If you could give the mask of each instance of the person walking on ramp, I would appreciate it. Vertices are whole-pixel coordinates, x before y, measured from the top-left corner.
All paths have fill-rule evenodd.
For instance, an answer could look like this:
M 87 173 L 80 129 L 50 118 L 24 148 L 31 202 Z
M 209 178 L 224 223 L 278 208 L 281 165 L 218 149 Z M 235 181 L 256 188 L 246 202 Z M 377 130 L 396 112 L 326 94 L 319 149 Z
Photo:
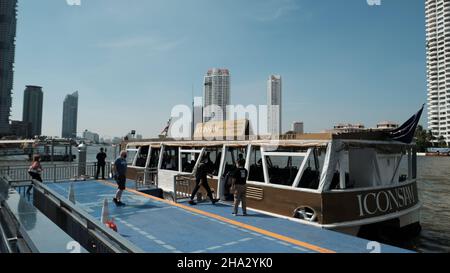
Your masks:
M 30 175 L 33 180 L 36 180 L 42 183 L 43 181 L 41 177 L 41 174 L 43 170 L 40 161 L 41 160 L 40 155 L 36 155 L 33 157 L 33 161 L 31 165 L 28 170 L 29 175 Z M 30 194 L 33 187 L 33 185 L 30 185 L 27 190 L 27 194 Z
M 121 202 L 121 200 L 123 192 L 126 188 L 126 183 L 127 161 L 127 153 L 126 151 L 122 151 L 119 158 L 116 159 L 114 165 L 113 164 L 114 177 L 117 183 L 118 187 L 118 189 L 116 193 L 115 198 L 113 198 L 113 202 L 118 206 L 125 206 L 125 204 Z
M 105 172 L 106 160 L 107 156 L 103 148 L 100 148 L 100 152 L 98 153 L 96 157 L 97 161 L 97 169 L 95 178 L 97 181 L 98 177 L 99 179 L 100 169 L 102 173 L 102 180 L 105 180 Z
M 196 203 L 194 199 L 201 186 L 203 186 L 207 192 L 207 194 L 213 205 L 219 201 L 218 199 L 214 199 L 213 196 L 211 189 L 208 183 L 208 176 L 212 177 L 213 176 L 209 173 L 210 169 L 211 163 L 208 156 L 204 156 L 196 171 L 195 177 L 196 179 L 196 185 L 191 195 L 191 197 L 189 203 L 191 205 L 196 205 Z
M 234 205 L 233 216 L 237 216 L 240 203 L 242 203 L 242 211 L 244 216 L 247 216 L 246 197 L 246 183 L 248 176 L 248 172 L 245 168 L 245 160 L 242 159 L 237 161 L 237 167 L 230 175 L 232 182 L 232 191 L 234 194 Z

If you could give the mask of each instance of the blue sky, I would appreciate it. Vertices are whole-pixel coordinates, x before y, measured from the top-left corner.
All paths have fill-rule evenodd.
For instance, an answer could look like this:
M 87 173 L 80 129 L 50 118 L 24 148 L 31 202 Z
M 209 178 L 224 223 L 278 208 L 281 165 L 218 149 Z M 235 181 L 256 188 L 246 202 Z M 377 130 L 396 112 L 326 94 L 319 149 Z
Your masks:
M 281 74 L 283 78 L 284 129 L 288 130 L 292 121 L 304 121 L 307 132 L 315 132 L 327 129 L 340 122 L 360 122 L 372 127 L 381 120 L 404 121 L 426 102 L 426 71 L 424 5 L 422 0 L 382 0 L 381 6 L 369 6 L 365 0 L 223 0 L 82 0 L 82 6 L 68 6 L 65 0 L 20 0 L 19 5 L 13 110 L 13 119 L 21 119 L 24 85 L 42 85 L 44 93 L 43 134 L 61 135 L 62 107 L 64 96 L 77 90 L 80 94 L 78 131 L 93 130 L 106 137 L 121 136 L 134 129 L 145 136 L 156 136 L 164 127 L 175 104 L 191 105 L 192 85 L 195 95 L 201 96 L 203 76 L 210 67 L 223 67 L 231 70 L 231 95 L 233 104 L 266 104 L 266 80 L 270 74 Z

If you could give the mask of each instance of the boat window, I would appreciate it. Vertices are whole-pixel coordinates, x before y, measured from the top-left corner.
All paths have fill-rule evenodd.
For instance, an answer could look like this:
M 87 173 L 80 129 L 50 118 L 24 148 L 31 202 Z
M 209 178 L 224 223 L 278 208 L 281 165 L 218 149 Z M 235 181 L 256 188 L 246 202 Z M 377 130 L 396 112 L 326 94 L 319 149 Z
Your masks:
M 150 146 L 142 146 L 141 148 L 140 146 L 139 152 L 138 152 L 136 157 L 135 166 L 140 167 L 145 167 L 146 165 L 148 155 L 149 147 Z
M 225 158 L 224 175 L 225 175 L 232 171 L 236 169 L 236 164 L 238 160 L 244 160 L 245 162 L 246 156 L 246 147 L 227 147 L 226 152 Z
M 248 180 L 251 181 L 256 182 L 260 182 L 264 183 L 265 182 L 264 177 L 264 173 L 262 164 L 261 151 L 259 146 L 252 146 L 250 153 L 250 158 L 248 166 L 249 166 L 249 175 Z
M 339 189 L 348 189 L 367 188 L 381 186 L 389 186 L 401 183 L 407 180 L 408 167 L 407 156 L 400 153 L 379 153 L 375 148 L 352 148 L 348 151 L 342 151 L 336 166 L 336 171 L 330 186 L 330 190 Z M 341 175 L 344 171 L 346 175 Z M 345 184 L 345 188 L 341 186 Z M 345 179 L 345 182 L 340 180 Z
M 132 146 L 128 146 L 130 147 L 127 147 L 127 161 L 128 165 L 133 165 L 134 162 L 136 158 L 139 147 Z
M 300 167 L 305 157 L 297 156 L 276 156 L 272 155 L 270 156 L 266 156 L 268 172 L 269 176 L 269 183 L 279 185 L 292 186 L 298 173 Z
M 377 169 L 375 169 L 376 174 L 375 177 L 375 184 L 381 186 L 387 186 L 392 185 L 396 183 L 401 183 L 407 181 L 408 173 L 408 156 L 405 154 L 387 154 L 377 153 L 376 156 L 376 161 Z M 402 169 L 402 165 L 406 165 L 406 169 Z
M 149 168 L 151 168 L 153 169 L 158 167 L 159 160 L 160 154 L 160 148 L 152 148 L 151 151 L 149 166 Z
M 179 148 L 177 147 L 165 147 L 164 151 L 162 164 L 161 169 L 166 170 L 178 171 L 178 156 L 179 156 L 178 152 Z
M 300 188 L 309 189 L 313 189 L 315 190 L 319 188 L 320 178 L 322 171 L 325 158 L 326 151 L 319 149 L 313 149 L 309 157 L 304 160 L 306 160 L 302 176 L 300 179 L 298 186 Z
M 340 155 L 341 155 L 336 165 L 335 170 L 330 187 L 330 190 L 346 189 L 345 188 L 350 189 L 354 187 L 353 183 L 350 183 L 349 168 L 348 152 L 346 151 L 342 151 Z M 342 184 L 346 186 L 343 188 L 341 187 L 341 179 L 346 180 L 342 182 Z
M 219 173 L 221 159 L 222 153 L 222 147 L 218 147 L 209 147 L 205 149 L 205 156 L 208 157 L 209 157 L 211 164 L 211 168 L 210 172 L 215 176 L 217 176 Z
M 196 164 L 197 161 L 201 153 L 195 152 L 190 153 L 184 152 L 182 154 L 181 152 L 182 168 L 182 172 L 188 173 L 192 173 Z

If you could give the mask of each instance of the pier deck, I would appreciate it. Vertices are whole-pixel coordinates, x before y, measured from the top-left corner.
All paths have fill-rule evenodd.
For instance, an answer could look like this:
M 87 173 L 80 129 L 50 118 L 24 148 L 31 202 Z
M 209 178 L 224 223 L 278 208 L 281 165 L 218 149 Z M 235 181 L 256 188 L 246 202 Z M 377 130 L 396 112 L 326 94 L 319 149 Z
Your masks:
M 255 212 L 250 210 L 247 217 L 235 217 L 231 215 L 231 207 L 226 204 L 218 204 L 202 203 L 192 207 L 184 203 L 177 204 L 163 200 L 132 190 L 128 190 L 124 193 L 123 200 L 128 206 L 118 208 L 110 202 L 116 190 L 114 182 L 87 181 L 85 182 L 74 182 L 76 204 L 86 211 L 95 218 L 100 219 L 104 199 L 108 198 L 110 215 L 114 218 L 117 225 L 119 234 L 146 252 L 153 253 L 289 253 L 326 253 L 330 252 L 347 253 L 367 253 L 372 251 L 368 246 L 369 241 L 339 233 L 306 225 L 300 223 Z M 52 189 L 67 198 L 71 182 L 46 184 Z M 386 245 L 381 245 L 381 252 L 396 253 L 406 253 L 410 251 Z

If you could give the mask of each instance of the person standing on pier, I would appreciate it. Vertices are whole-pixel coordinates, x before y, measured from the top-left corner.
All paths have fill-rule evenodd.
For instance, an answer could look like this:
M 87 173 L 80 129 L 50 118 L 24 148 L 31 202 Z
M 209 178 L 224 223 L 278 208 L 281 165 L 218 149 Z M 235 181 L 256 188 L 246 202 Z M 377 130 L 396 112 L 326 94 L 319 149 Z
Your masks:
M 99 179 L 100 169 L 102 173 L 102 180 L 105 180 L 105 170 L 107 154 L 105 153 L 103 148 L 100 148 L 100 152 L 98 153 L 96 157 L 97 161 L 97 169 L 95 178 L 97 181 L 98 177 Z
M 118 185 L 118 189 L 116 193 L 115 198 L 113 198 L 113 202 L 118 206 L 124 206 L 125 204 L 121 202 L 121 200 L 123 192 L 126 188 L 126 183 L 127 161 L 127 153 L 126 151 L 122 151 L 119 158 L 116 159 L 113 168 L 114 177 Z
M 236 216 L 238 212 L 238 208 L 241 202 L 242 206 L 243 215 L 245 216 L 247 215 L 246 200 L 246 183 L 248 175 L 248 171 L 245 168 L 245 160 L 241 159 L 237 163 L 237 168 L 231 172 L 230 176 L 232 181 L 232 191 L 234 194 L 234 206 L 233 215 Z
M 213 176 L 209 173 L 211 169 L 210 170 L 211 163 L 209 157 L 209 155 L 205 155 L 207 156 L 204 156 L 200 164 L 197 169 L 195 176 L 196 180 L 196 185 L 191 195 L 191 197 L 189 203 L 191 205 L 196 205 L 196 203 L 194 199 L 201 186 L 203 186 L 207 192 L 207 194 L 213 204 L 217 203 L 219 201 L 218 199 L 214 199 L 213 196 L 211 189 L 208 183 L 208 176 L 212 177 Z
M 29 168 L 28 172 L 32 179 L 32 180 L 36 180 L 42 183 L 43 181 L 41 175 L 41 174 L 43 170 L 40 160 L 41 160 L 40 155 L 36 155 L 33 157 L 33 161 L 30 167 Z M 33 185 L 30 185 L 27 190 L 27 194 L 31 194 L 30 193 L 33 187 Z

